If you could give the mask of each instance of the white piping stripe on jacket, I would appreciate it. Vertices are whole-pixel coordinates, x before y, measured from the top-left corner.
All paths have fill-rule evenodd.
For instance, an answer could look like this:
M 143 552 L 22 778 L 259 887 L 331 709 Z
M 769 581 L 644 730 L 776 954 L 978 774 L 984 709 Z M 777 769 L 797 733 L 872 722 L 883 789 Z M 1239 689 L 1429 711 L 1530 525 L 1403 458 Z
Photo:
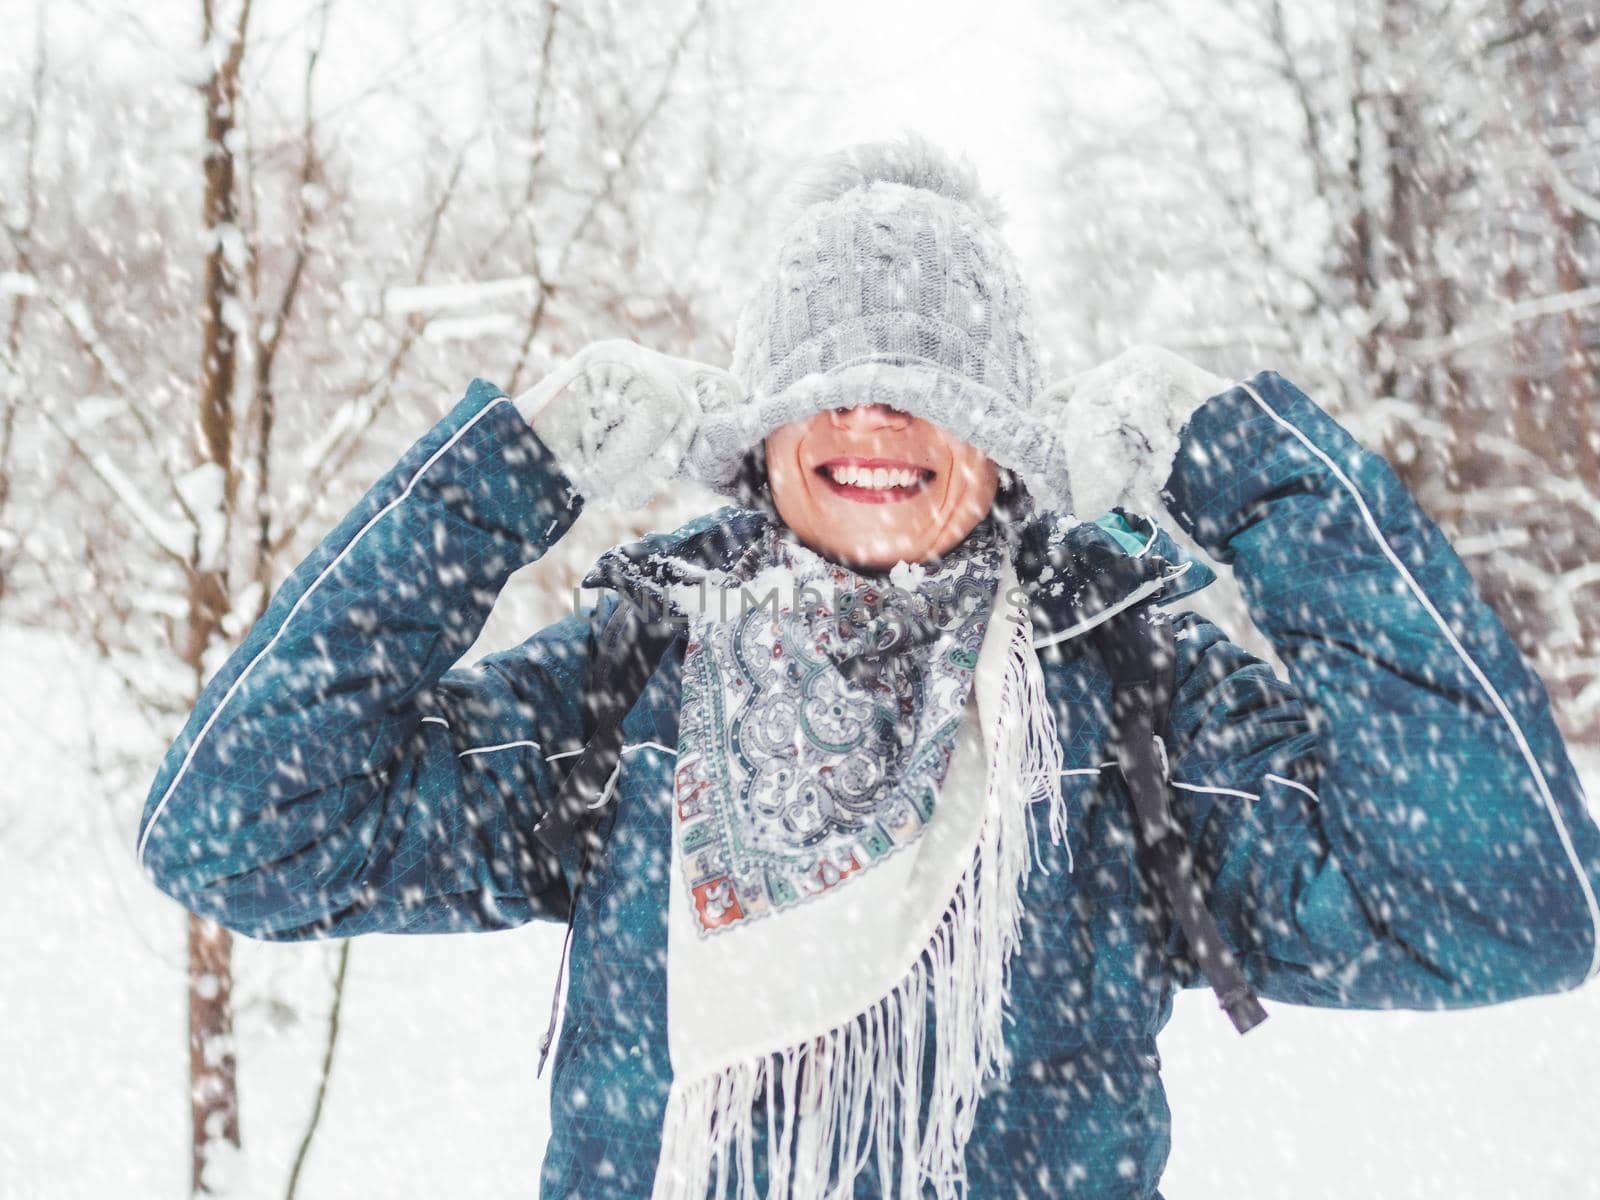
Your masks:
M 1306 794 L 1313 802 L 1320 803 L 1317 792 L 1305 785 L 1297 781 L 1271 773 L 1266 773 L 1263 778 L 1298 790 Z
M 233 682 L 199 731 L 139 839 L 136 856 L 141 867 L 149 837 L 178 784 L 186 773 L 196 751 L 220 713 L 256 665 L 269 651 L 309 596 L 373 526 L 410 495 L 416 483 L 431 466 L 499 402 L 510 402 L 508 397 L 502 395 L 491 400 L 467 421 L 417 469 L 400 494 L 373 515 L 351 540 L 319 574 L 296 601 L 273 635 Z
M 496 744 L 468 748 L 457 753 L 458 758 L 471 755 L 506 749 L 526 746 L 535 749 L 542 749 L 540 743 L 532 740 L 515 740 Z M 452 727 L 445 719 L 433 716 L 420 718 L 422 723 L 432 722 L 440 724 L 448 730 Z
M 473 747 L 457 752 L 457 758 L 505 749 L 527 746 L 536 749 L 543 749 L 538 742 L 530 740 L 515 740 L 496 744 Z M 431 722 L 440 724 L 448 730 L 452 727 L 445 719 L 433 716 L 421 717 L 421 723 Z
M 527 746 L 537 750 L 542 748 L 539 742 L 531 740 L 517 740 L 495 744 L 469 748 L 458 752 L 458 757 L 506 749 Z M 627 745 L 620 748 L 619 755 L 642 749 L 654 749 L 667 753 L 676 754 L 675 750 L 653 741 L 646 741 Z M 546 755 L 546 762 L 583 753 L 581 749 Z M 433 721 L 450 727 L 442 718 L 427 717 L 422 721 Z
M 1529 769 L 1578 880 L 1588 908 L 1593 930 L 1594 951 L 1585 979 L 1600 973 L 1600 906 L 1571 840 L 1570 833 L 1560 815 L 1547 780 L 1521 729 L 1502 697 L 1475 661 L 1469 656 L 1444 619 L 1386 540 L 1360 492 L 1334 462 L 1299 429 L 1274 410 L 1248 382 L 1239 385 L 1266 414 L 1295 437 L 1323 463 L 1355 500 L 1366 524 L 1383 552 L 1485 692 L 1508 727 Z
M 525 746 L 540 749 L 539 743 L 531 740 L 516 740 L 502 743 L 471 748 L 458 752 L 458 757 L 484 753 L 505 749 Z
M 655 749 L 664 753 L 677 754 L 676 750 L 654 741 L 645 741 L 625 745 L 619 749 L 619 756 L 635 750 L 644 749 Z M 546 756 L 547 762 L 583 753 L 583 748 L 556 753 Z
M 654 741 L 645 741 L 626 745 L 619 749 L 617 761 L 599 797 L 591 803 L 585 806 L 588 811 L 595 811 L 604 807 L 613 793 L 618 781 L 622 764 L 622 756 L 631 751 L 642 749 L 652 749 L 676 755 L 676 751 Z M 576 754 L 582 753 L 582 749 L 547 756 L 547 761 Z
M 1252 801 L 1260 800 L 1260 795 L 1236 789 L 1218 786 L 1196 785 L 1173 781 L 1171 787 L 1200 793 L 1230 796 Z
M 1259 794 L 1221 786 L 1192 784 L 1175 781 L 1170 781 L 1173 787 L 1200 793 L 1234 796 L 1253 801 L 1261 799 Z M 1290 779 L 1269 773 L 1262 778 L 1291 787 L 1303 792 L 1315 802 L 1319 801 L 1317 793 L 1305 785 Z M 1062 776 L 1075 775 L 1100 775 L 1106 767 L 1118 765 L 1114 763 L 1105 763 L 1101 767 L 1063 770 L 1058 774 Z
M 1103 623 L 1161 588 L 1164 584 L 1180 577 L 1194 565 L 1194 560 L 1190 560 L 1163 576 L 1148 581 L 1118 602 L 1080 621 L 1067 629 L 1033 640 L 1032 645 L 1034 649 L 1045 648 L 1079 636 Z

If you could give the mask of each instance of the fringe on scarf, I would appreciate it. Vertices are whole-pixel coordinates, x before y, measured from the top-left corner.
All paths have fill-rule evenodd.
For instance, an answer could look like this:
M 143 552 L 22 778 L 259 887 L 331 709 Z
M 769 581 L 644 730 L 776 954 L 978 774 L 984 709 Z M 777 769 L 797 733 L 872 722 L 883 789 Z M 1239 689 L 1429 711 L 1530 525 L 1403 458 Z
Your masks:
M 768 1198 L 810 1200 L 851 1194 L 854 1179 L 873 1154 L 885 1195 L 916 1200 L 930 1183 L 941 1200 L 966 1196 L 965 1149 L 985 1085 L 1007 1082 L 1011 1065 L 1002 1030 L 1012 960 L 1021 940 L 1021 893 L 1032 864 L 1041 866 L 1032 805 L 1047 802 L 1051 837 L 1066 844 L 1067 818 L 1060 785 L 1061 751 L 1028 621 L 1014 622 L 1006 656 L 994 745 L 990 747 L 984 811 L 976 851 L 926 948 L 891 992 L 857 1016 L 809 1040 L 690 1081 L 674 1081 L 668 1099 L 652 1200 L 758 1200 L 754 1153 L 758 1099 L 765 1102 Z M 924 1051 L 930 995 L 933 1009 L 934 1056 L 930 1097 L 923 1112 Z

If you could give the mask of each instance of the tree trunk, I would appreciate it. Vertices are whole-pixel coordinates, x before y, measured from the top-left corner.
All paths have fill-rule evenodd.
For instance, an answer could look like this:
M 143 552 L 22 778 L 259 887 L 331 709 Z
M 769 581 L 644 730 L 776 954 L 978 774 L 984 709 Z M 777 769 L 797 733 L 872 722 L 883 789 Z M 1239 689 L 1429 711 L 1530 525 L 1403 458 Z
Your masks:
M 1362 314 L 1370 314 L 1376 293 L 1374 232 L 1373 221 L 1364 181 L 1365 169 L 1365 91 L 1367 76 L 1367 57 L 1359 31 L 1353 35 L 1350 49 L 1351 95 L 1349 103 L 1350 147 L 1346 162 L 1346 183 L 1352 206 L 1349 228 L 1343 239 L 1343 253 L 1340 267 L 1350 286 L 1352 305 Z M 1376 330 L 1369 326 L 1360 337 L 1358 346 L 1363 379 L 1369 384 L 1376 378 L 1379 365 Z
M 237 475 L 233 461 L 234 408 L 232 402 L 237 371 L 238 237 L 233 134 L 250 0 L 242 1 L 233 30 L 222 32 L 211 0 L 202 0 L 203 44 L 212 56 L 212 68 L 202 87 L 205 113 L 204 176 L 202 218 L 205 249 L 201 302 L 201 352 L 198 395 L 196 462 L 220 467 L 223 479 L 220 520 L 231 526 Z M 189 1047 L 192 1136 L 192 1193 L 211 1194 L 207 1168 L 221 1145 L 241 1146 L 231 1006 L 231 935 L 216 923 L 191 915 L 188 941 Z M 196 696 L 206 680 L 206 650 L 217 635 L 230 601 L 225 552 L 214 562 L 201 561 L 198 539 L 191 564 L 188 615 L 180 654 L 193 673 Z
M 219 1143 L 241 1146 L 231 1008 L 231 936 L 226 929 L 207 919 L 191 915 L 188 919 L 189 1003 L 188 1015 L 192 1134 L 192 1192 L 198 1195 L 210 1193 L 206 1177 L 207 1166 Z

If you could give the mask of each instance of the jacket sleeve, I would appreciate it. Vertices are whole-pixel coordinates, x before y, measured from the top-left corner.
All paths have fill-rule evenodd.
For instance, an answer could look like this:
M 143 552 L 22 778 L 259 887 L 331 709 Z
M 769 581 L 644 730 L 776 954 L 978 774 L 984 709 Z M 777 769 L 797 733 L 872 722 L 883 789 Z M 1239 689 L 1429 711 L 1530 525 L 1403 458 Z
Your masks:
M 576 613 L 513 648 L 463 668 L 452 665 L 474 641 L 509 575 L 540 557 L 567 529 L 581 508 L 558 464 L 501 391 L 476 380 L 459 403 L 405 453 L 278 589 L 266 611 L 205 687 L 150 788 L 135 851 L 154 884 L 188 908 L 236 931 L 266 940 L 512 927 L 534 918 L 565 916 L 569 893 L 563 870 L 530 836 L 557 784 L 548 756 L 581 740 L 580 699 L 593 622 Z
M 1205 402 L 1186 426 L 1165 497 L 1172 514 L 1211 556 L 1233 567 L 1253 617 L 1287 667 L 1289 683 L 1191 613 L 1179 620 L 1179 688 L 1172 713 L 1174 805 L 1189 829 L 1200 879 L 1220 928 L 1261 995 L 1292 1002 L 1352 1008 L 1456 1008 L 1572 988 L 1600 969 L 1600 836 L 1550 710 L 1547 694 L 1445 539 L 1388 467 L 1289 382 L 1267 371 Z M 1202 984 L 1176 930 L 1170 947 L 1181 982 Z

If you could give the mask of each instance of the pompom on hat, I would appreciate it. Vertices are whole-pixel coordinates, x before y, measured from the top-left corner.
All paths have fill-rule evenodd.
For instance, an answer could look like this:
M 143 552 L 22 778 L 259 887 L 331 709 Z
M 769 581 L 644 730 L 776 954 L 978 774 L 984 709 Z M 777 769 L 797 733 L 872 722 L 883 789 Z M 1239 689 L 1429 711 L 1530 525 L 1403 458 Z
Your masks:
M 743 395 L 703 414 L 686 463 L 689 472 L 714 490 L 747 504 L 765 481 L 762 441 L 773 429 L 829 409 L 880 402 L 931 421 L 985 453 L 1021 484 L 1038 507 L 1071 510 L 1070 488 L 1060 436 L 1037 410 L 1043 394 L 1028 296 L 1013 255 L 996 231 L 1004 211 L 981 189 L 970 163 L 953 160 L 914 132 L 898 140 L 857 144 L 827 156 L 797 181 L 792 193 L 800 212 L 783 232 L 776 253 L 740 313 L 731 368 Z

